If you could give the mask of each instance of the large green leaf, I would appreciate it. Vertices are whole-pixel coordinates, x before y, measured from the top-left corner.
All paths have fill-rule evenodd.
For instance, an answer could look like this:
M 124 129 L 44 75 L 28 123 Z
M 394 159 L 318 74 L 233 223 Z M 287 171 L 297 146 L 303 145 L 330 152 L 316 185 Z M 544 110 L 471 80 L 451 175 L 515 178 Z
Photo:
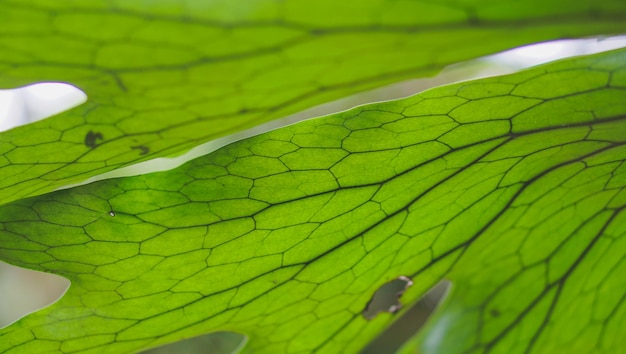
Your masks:
M 89 102 L 53 118 L 0 134 L 0 202 L 6 202 L 44 193 L 102 172 L 150 158 L 178 153 L 212 139 L 334 98 L 402 79 L 431 73 L 448 64 L 533 42 L 566 37 L 626 32 L 626 3 L 622 1 L 527 0 L 511 2 L 479 1 L 313 0 L 256 0 L 238 1 L 222 0 L 96 1 L 2 0 L 0 4 L 0 87 L 9 88 L 40 81 L 61 81 L 76 85 L 87 93 Z
M 238 331 L 249 335 L 251 348 L 260 353 L 297 352 L 350 353 L 358 350 L 392 320 L 388 314 L 368 321 L 360 315 L 378 286 L 400 275 L 410 276 L 415 283 L 402 298 L 410 304 L 443 277 L 453 281 L 453 294 L 421 342 L 428 353 L 497 352 L 617 352 L 624 344 L 626 221 L 626 49 L 549 64 L 516 74 L 440 87 L 406 99 L 364 106 L 342 113 L 301 123 L 238 142 L 171 171 L 104 181 L 8 204 L 0 208 L 0 257 L 14 264 L 64 275 L 73 283 L 59 303 L 24 318 L 0 332 L 0 352 L 25 353 L 53 351 L 107 353 L 126 352 L 216 330 Z

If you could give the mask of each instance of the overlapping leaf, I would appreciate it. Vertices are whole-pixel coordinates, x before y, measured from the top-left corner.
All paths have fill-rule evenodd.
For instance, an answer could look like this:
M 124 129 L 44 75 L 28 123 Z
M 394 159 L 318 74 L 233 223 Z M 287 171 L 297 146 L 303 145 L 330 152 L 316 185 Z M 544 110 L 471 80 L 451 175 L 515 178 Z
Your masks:
M 357 351 L 391 321 L 390 315 L 368 321 L 360 315 L 377 287 L 400 274 L 410 276 L 415 283 L 402 299 L 411 303 L 444 276 L 453 281 L 454 294 L 420 343 L 431 353 L 591 351 L 611 353 L 623 346 L 626 236 L 626 49 L 555 63 L 507 76 L 462 83 L 431 90 L 407 99 L 364 106 L 346 112 L 297 124 L 235 143 L 172 171 L 99 182 L 1 206 L 0 257 L 15 264 L 58 273 L 70 278 L 73 285 L 58 303 L 23 319 L 0 332 L 0 352 L 27 353 L 47 351 L 109 353 L 126 352 L 216 330 L 231 330 L 249 334 L 251 348 L 260 353 L 299 352 L 348 353 Z
M 528 0 L 505 3 L 498 1 L 432 1 L 352 0 L 346 1 L 294 0 L 206 1 L 202 0 L 116 1 L 93 1 L 2 0 L 0 6 L 0 87 L 9 88 L 40 81 L 59 81 L 71 83 L 84 90 L 90 98 L 86 104 L 51 119 L 0 134 L 0 201 L 6 202 L 44 193 L 99 173 L 149 158 L 177 153 L 217 137 L 332 99 L 387 83 L 433 72 L 448 64 L 528 43 L 566 37 L 625 32 L 626 5 L 620 1 L 604 1 Z

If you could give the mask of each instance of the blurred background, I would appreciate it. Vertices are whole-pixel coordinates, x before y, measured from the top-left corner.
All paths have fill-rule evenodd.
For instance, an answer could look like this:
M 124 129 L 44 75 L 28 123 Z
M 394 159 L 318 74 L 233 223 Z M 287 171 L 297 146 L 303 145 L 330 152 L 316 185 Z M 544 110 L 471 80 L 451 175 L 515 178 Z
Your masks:
M 626 46 L 626 36 L 597 39 L 564 40 L 525 46 L 487 57 L 450 66 L 434 77 L 407 81 L 356 95 L 318 106 L 288 117 L 196 147 L 188 153 L 172 159 L 156 159 L 90 179 L 86 183 L 100 179 L 131 175 L 173 168 L 195 157 L 203 155 L 229 143 L 295 122 L 348 109 L 361 104 L 406 97 L 435 86 L 483 77 L 506 74 L 531 66 L 561 58 L 604 51 Z M 0 327 L 6 326 L 27 314 L 49 305 L 58 299 L 69 286 L 69 281 L 59 276 L 18 268 L 0 261 Z M 9 90 L 0 90 L 0 132 L 45 118 L 83 103 L 88 98 L 82 91 L 70 85 L 58 83 L 41 83 Z M 445 293 L 447 285 L 443 284 L 434 289 L 420 302 L 407 311 L 384 333 L 367 347 L 362 353 L 389 353 L 420 328 Z M 242 344 L 242 336 L 235 334 L 218 336 L 205 336 L 149 351 L 151 353 L 232 353 Z M 397 296 L 397 289 L 390 289 L 388 295 L 392 305 Z

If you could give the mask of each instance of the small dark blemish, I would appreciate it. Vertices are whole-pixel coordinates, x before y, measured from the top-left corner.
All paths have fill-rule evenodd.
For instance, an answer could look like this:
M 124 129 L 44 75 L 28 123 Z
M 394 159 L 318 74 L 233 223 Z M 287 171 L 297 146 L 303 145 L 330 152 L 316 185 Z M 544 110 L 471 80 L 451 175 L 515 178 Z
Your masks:
M 116 215 L 114 211 L 110 211 L 109 214 L 112 218 L 113 217 Z
M 312 35 L 315 36 L 320 36 L 325 35 L 328 31 L 329 30 L 318 28 L 316 29 L 312 29 L 308 32 Z
M 92 131 L 90 130 L 86 135 L 84 141 L 84 142 L 87 147 L 94 148 L 98 146 L 97 140 L 101 140 L 103 139 L 103 135 L 101 133 Z
M 499 310 L 495 309 L 491 309 L 490 312 L 490 314 L 494 317 L 499 317 L 501 314 Z
M 136 149 L 140 150 L 140 155 L 145 155 L 149 153 L 150 151 L 150 149 L 148 147 L 141 145 L 137 146 L 131 146 L 131 149 Z

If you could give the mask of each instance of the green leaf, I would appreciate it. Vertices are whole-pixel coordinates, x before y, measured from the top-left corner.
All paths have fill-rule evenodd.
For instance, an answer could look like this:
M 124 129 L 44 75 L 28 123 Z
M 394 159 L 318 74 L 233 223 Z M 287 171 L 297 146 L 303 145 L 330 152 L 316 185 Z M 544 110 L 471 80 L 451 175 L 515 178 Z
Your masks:
M 0 46 L 3 50 L 0 62 L 0 87 L 10 88 L 40 81 L 59 81 L 71 83 L 88 93 L 88 103 L 52 118 L 0 134 L 0 202 L 4 203 L 48 192 L 94 175 L 154 157 L 177 154 L 206 141 L 345 95 L 408 78 L 430 74 L 449 64 L 529 43 L 560 38 L 625 32 L 626 4 L 618 1 L 573 2 L 568 0 L 497 2 L 482 1 L 468 2 L 353 0 L 338 2 L 327 0 L 289 1 L 247 0 L 244 5 L 239 1 L 168 0 L 152 1 L 94 1 L 5 0 L 0 3 Z
M 412 278 L 414 285 L 402 296 L 403 303 L 412 303 L 443 277 L 453 281 L 453 294 L 419 343 L 427 353 L 502 352 L 618 352 L 623 343 L 626 235 L 626 49 L 561 61 L 511 75 L 461 83 L 430 90 L 406 99 L 363 106 L 349 111 L 301 123 L 237 142 L 171 171 L 104 181 L 0 206 L 0 257 L 14 264 L 64 275 L 73 282 L 65 296 L 53 306 L 28 316 L 0 331 L 0 352 L 25 353 L 50 351 L 111 353 L 128 352 L 222 329 L 247 334 L 254 352 L 356 352 L 392 320 L 388 314 L 368 321 L 360 315 L 378 287 L 401 274 Z

